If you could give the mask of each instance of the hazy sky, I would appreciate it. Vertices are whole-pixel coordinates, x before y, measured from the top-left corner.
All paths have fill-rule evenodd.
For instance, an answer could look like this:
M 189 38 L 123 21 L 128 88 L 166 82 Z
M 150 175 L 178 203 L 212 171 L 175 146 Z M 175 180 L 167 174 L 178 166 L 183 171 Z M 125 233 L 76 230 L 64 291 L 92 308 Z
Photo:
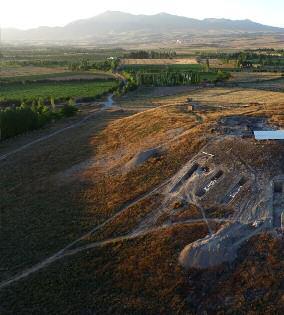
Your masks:
M 201 19 L 211 17 L 237 19 L 250 19 L 262 23 L 271 25 L 284 27 L 284 0 L 154 0 L 150 1 L 118 0 L 82 0 L 78 1 L 68 0 L 0 0 L 0 25 L 3 27 L 15 27 L 25 29 L 40 26 L 62 26 L 74 20 L 91 17 L 101 13 L 107 10 L 117 10 L 137 14 L 152 14 L 164 12 Z

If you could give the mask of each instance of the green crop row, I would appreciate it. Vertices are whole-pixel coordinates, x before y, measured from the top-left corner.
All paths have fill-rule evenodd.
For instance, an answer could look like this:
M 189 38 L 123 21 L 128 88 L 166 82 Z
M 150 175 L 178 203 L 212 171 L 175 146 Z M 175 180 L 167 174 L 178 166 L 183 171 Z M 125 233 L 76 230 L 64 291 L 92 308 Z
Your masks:
M 114 80 L 105 80 L 107 81 L 77 82 L 62 82 L 58 83 L 54 82 L 47 83 L 31 82 L 26 83 L 4 84 L 0 85 L 0 103 L 9 100 L 23 100 L 28 101 L 41 98 L 41 99 L 46 100 L 52 98 L 56 100 L 65 100 L 71 98 L 76 98 L 97 97 L 102 95 L 114 89 L 118 86 L 118 81 Z

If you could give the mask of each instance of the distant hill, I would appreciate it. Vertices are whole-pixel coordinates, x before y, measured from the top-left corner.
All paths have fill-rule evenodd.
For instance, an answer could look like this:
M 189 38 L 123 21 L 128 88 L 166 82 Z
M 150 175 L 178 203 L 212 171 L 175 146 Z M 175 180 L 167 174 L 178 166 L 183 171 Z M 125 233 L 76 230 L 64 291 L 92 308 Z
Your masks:
M 216 35 L 225 34 L 264 33 L 284 33 L 284 29 L 260 24 L 249 20 L 210 19 L 200 20 L 163 13 L 152 15 L 136 15 L 115 11 L 109 11 L 89 19 L 75 21 L 63 27 L 41 27 L 24 31 L 15 29 L 3 29 L 3 40 L 51 40 L 55 41 L 62 40 L 78 40 L 95 41 L 107 43 L 120 42 L 133 42 L 138 41 L 142 42 L 179 39 L 189 35 L 208 34 Z

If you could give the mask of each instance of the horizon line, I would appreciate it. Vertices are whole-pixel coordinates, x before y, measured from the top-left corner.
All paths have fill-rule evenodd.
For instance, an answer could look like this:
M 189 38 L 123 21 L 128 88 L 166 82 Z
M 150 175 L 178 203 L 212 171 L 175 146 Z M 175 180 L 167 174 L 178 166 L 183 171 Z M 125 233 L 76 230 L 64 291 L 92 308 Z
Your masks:
M 136 16 L 155 16 L 164 14 L 173 16 L 186 18 L 195 20 L 199 21 L 203 21 L 212 19 L 219 20 L 240 21 L 249 21 L 260 24 L 266 26 L 272 27 L 279 28 L 284 30 L 284 25 L 282 26 L 271 25 L 263 22 L 261 22 L 247 18 L 234 19 L 223 17 L 213 17 L 197 18 L 193 18 L 189 16 L 180 15 L 167 12 L 159 12 L 152 14 L 145 14 L 141 13 L 137 14 L 129 12 L 114 10 L 107 10 L 95 15 L 94 15 L 87 17 L 77 18 L 73 20 L 62 25 L 39 25 L 31 27 L 25 28 L 26 27 L 8 26 L 4 26 L 0 24 L 1 30 L 10 29 L 22 31 L 27 31 L 40 28 L 63 28 L 70 24 L 78 21 L 87 20 L 94 18 L 107 13 L 122 13 L 131 15 Z

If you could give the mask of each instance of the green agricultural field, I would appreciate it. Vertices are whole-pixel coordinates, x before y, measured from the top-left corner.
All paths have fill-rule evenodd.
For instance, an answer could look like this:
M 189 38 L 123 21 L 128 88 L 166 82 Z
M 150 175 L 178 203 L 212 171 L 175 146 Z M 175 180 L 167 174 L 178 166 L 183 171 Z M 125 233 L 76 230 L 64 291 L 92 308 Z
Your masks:
M 22 83 L 24 81 L 38 81 L 42 80 L 57 81 L 72 81 L 81 79 L 82 80 L 86 80 L 90 79 L 94 80 L 96 79 L 100 80 L 107 79 L 112 79 L 113 77 L 111 74 L 100 71 L 86 72 L 81 71 L 81 72 L 76 71 L 76 72 L 72 71 L 60 72 L 47 72 L 47 70 L 45 74 L 45 68 L 42 69 L 42 72 L 38 71 L 32 72 L 30 73 L 25 70 L 25 67 L 19 67 L 18 72 L 11 70 L 10 72 L 6 71 L 7 76 L 4 75 L 4 71 L 0 72 L 0 83 L 11 82 L 18 82 Z
M 57 82 L 43 83 L 35 82 L 31 82 L 24 84 L 20 83 L 8 84 L 4 84 L 0 85 L 0 101 L 9 100 L 29 100 L 41 98 L 44 99 L 49 99 L 51 96 L 55 99 L 80 98 L 83 97 L 96 97 L 106 93 L 118 85 L 118 80 L 97 80 L 96 81 L 86 82 L 60 82 L 60 84 Z

